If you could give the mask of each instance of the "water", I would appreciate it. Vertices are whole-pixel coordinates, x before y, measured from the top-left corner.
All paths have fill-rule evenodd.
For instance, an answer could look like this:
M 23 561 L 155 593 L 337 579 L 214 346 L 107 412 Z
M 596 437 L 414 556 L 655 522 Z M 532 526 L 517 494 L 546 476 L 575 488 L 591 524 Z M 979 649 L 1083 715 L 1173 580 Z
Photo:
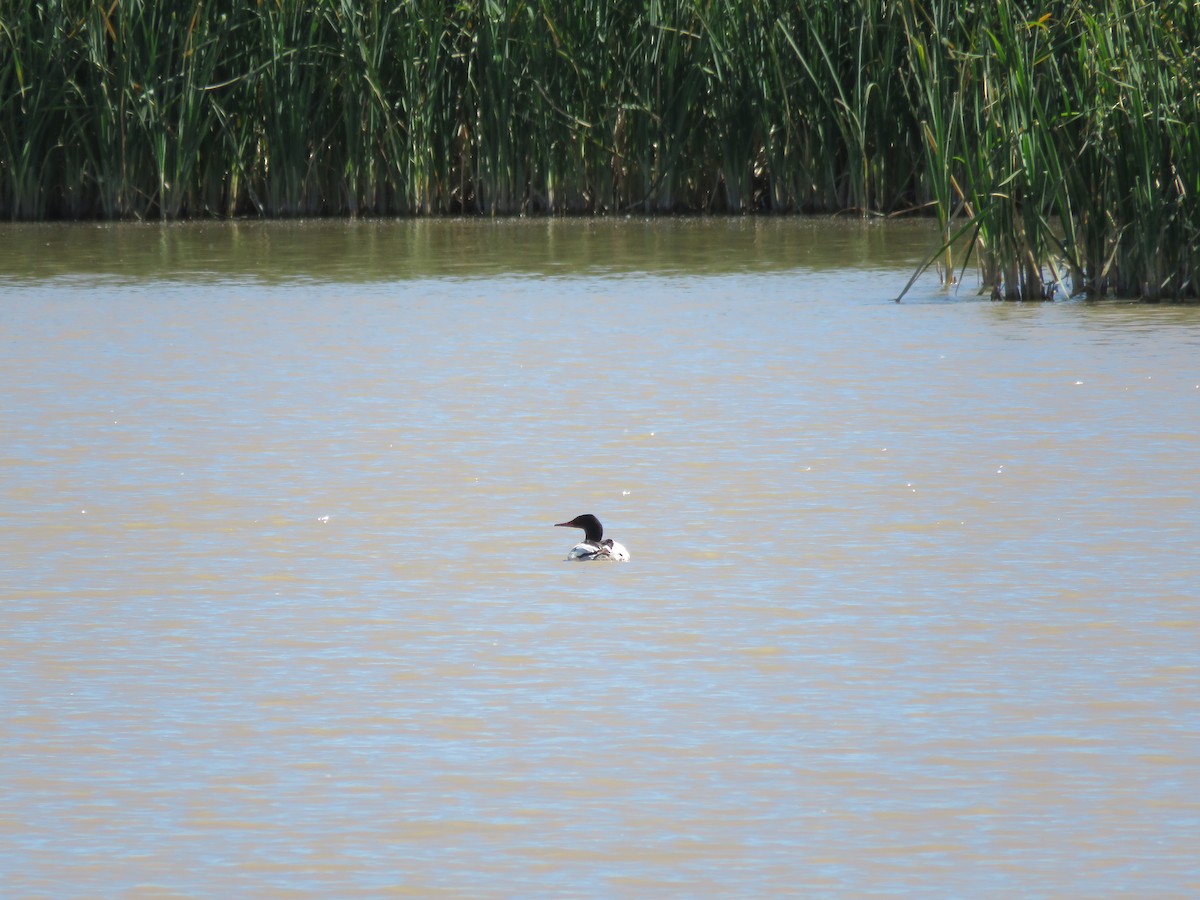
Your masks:
M 263 225 L 0 227 L 0 688 L 5 714 L 0 723 L 0 866 L 8 896 L 1106 896 L 1193 896 L 1200 891 L 1200 712 L 1199 309 L 1108 304 L 998 305 L 922 281 L 902 305 L 891 302 L 931 240 L 924 227 L 741 219 L 663 222 L 451 222 Z M 628 565 L 563 562 L 578 533 L 551 525 L 593 511 L 633 555 Z

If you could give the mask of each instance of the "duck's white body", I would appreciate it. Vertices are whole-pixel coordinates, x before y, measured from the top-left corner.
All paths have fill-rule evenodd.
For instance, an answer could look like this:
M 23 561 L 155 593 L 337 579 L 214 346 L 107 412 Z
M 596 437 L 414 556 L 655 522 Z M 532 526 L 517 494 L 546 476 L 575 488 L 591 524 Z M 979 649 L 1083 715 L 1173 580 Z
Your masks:
M 604 539 L 602 525 L 594 515 L 584 514 L 568 522 L 560 523 L 555 527 L 572 527 L 582 529 L 585 533 L 585 539 L 573 547 L 568 555 L 567 560 L 595 560 L 599 559 L 619 561 L 628 561 L 630 556 L 626 548 L 621 544 L 611 539 Z
M 568 559 L 575 560 L 584 560 L 607 559 L 617 561 L 627 561 L 631 558 L 626 548 L 621 544 L 610 539 L 606 539 L 597 544 L 586 541 L 581 542 L 575 545 L 568 554 Z

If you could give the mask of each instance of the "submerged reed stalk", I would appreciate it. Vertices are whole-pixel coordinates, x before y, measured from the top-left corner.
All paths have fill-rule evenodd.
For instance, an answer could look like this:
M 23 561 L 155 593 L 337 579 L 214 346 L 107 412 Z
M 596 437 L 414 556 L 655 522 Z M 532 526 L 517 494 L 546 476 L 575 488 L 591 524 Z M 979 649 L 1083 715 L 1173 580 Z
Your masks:
M 999 298 L 1046 298 L 1065 291 L 1179 300 L 1200 298 L 1200 4 L 1184 0 L 1129 5 L 1118 0 L 965 4 L 956 0 L 822 0 L 818 2 L 677 0 L 549 2 L 545 0 L 412 0 L 388 5 L 360 0 L 274 0 L 251 4 L 139 0 L 0 0 L 0 215 L 11 219 L 233 216 L 847 211 L 864 216 L 923 211 L 937 216 L 945 244 L 933 258 L 948 283 L 975 260 L 986 288 Z

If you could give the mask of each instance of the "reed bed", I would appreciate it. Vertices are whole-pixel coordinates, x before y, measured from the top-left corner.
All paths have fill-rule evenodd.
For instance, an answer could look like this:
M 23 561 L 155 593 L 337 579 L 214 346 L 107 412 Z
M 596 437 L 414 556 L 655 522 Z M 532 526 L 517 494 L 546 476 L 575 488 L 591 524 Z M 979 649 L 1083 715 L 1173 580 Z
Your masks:
M 549 2 L 545 0 L 263 0 L 235 5 L 186 0 L 0 0 L 0 216 L 13 219 L 335 215 L 830 212 L 872 216 L 922 212 L 938 217 L 945 244 L 932 258 L 949 284 L 974 258 L 987 288 L 1000 298 L 1046 298 L 1064 292 L 1163 299 L 1200 297 L 1200 10 L 1195 2 L 964 2 L 960 0 L 822 0 L 818 2 L 675 0 Z

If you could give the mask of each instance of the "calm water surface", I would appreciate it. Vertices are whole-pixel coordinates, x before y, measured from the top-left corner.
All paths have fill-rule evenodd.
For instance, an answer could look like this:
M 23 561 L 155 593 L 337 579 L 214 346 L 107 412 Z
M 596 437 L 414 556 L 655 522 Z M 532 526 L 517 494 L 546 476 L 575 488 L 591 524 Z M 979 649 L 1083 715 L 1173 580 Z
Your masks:
M 567 897 L 659 896 L 1182 897 L 1200 894 L 1200 438 L 1200 309 L 1107 304 L 997 305 L 923 281 L 903 305 L 890 302 L 932 240 L 923 227 L 743 220 L 662 222 L 476 222 L 0 228 L 0 791 L 0 867 L 7 896 L 352 896 Z M 564 562 L 577 533 L 550 526 L 594 511 L 634 557 L 626 565 Z

